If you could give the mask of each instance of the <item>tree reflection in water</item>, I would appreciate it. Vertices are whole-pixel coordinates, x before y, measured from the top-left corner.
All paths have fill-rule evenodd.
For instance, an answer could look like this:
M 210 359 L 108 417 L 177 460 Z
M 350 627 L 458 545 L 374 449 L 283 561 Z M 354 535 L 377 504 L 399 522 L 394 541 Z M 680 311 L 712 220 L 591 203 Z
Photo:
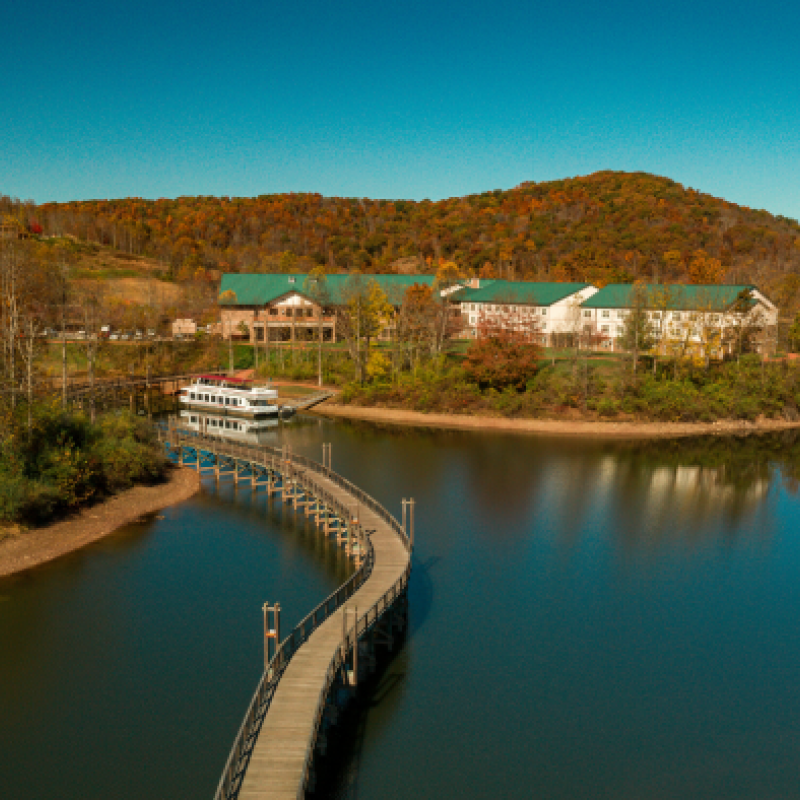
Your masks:
M 701 546 L 711 539 L 722 538 L 728 545 L 741 544 L 739 537 L 743 522 L 753 516 L 766 513 L 766 500 L 771 488 L 781 482 L 790 493 L 797 494 L 800 482 L 800 436 L 796 431 L 778 434 L 735 437 L 701 437 L 694 439 L 661 440 L 610 444 L 605 449 L 605 467 L 613 476 L 616 522 L 625 550 L 639 550 L 679 543 L 685 546 Z M 770 529 L 768 525 L 747 526 L 750 532 L 767 537 Z

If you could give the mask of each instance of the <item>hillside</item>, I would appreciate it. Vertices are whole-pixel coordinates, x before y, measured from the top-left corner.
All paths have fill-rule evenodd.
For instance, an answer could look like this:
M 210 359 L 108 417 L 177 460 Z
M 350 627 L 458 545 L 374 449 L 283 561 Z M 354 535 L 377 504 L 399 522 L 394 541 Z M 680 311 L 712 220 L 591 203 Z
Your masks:
M 784 306 L 793 307 L 800 301 L 800 225 L 795 221 L 750 209 L 684 187 L 670 179 L 641 173 L 602 172 L 587 176 L 544 183 L 524 183 L 513 189 L 432 202 L 329 198 L 314 194 L 263 195 L 256 198 L 187 197 L 152 201 L 137 199 L 44 204 L 33 211 L 46 234 L 68 234 L 160 260 L 180 283 L 197 277 L 198 270 L 286 271 L 324 264 L 329 270 L 398 271 L 428 271 L 426 263 L 443 258 L 454 260 L 468 272 L 513 279 L 587 280 L 598 284 L 636 279 L 758 283 Z

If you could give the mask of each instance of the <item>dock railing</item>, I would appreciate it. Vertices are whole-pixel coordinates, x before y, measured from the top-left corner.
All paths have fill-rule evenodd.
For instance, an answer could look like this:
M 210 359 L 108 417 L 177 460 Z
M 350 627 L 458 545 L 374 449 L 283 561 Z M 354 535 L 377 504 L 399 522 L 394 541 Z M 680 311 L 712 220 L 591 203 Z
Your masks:
M 357 617 L 352 627 L 346 632 L 331 658 L 317 704 L 313 732 L 307 747 L 305 763 L 306 781 L 312 764 L 314 748 L 328 693 L 349 652 L 358 645 L 358 637 L 375 625 L 378 620 L 404 592 L 410 576 L 411 564 L 411 544 L 404 528 L 381 504 L 354 484 L 328 467 L 307 457 L 264 445 L 260 446 L 230 441 L 223 438 L 157 424 L 157 438 L 171 448 L 193 448 L 199 461 L 201 452 L 242 460 L 279 472 L 283 479 L 292 480 L 303 489 L 309 491 L 350 528 L 353 517 L 353 508 L 343 504 L 313 479 L 314 475 L 322 476 L 344 490 L 358 502 L 378 515 L 401 540 L 410 557 L 401 578 L 364 613 Z M 356 525 L 361 563 L 350 578 L 302 619 L 278 646 L 263 673 L 236 736 L 215 795 L 215 800 L 229 800 L 236 797 L 247 767 L 248 760 L 278 684 L 292 657 L 317 628 L 348 601 L 371 575 L 375 561 L 374 547 L 360 525 Z

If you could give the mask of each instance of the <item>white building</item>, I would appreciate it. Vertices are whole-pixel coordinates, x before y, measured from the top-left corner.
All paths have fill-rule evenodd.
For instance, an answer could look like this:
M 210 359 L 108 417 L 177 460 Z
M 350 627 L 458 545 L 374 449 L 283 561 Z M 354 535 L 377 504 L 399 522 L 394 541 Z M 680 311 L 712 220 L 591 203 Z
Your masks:
M 454 298 L 460 310 L 460 338 L 478 338 L 481 327 L 496 325 L 529 333 L 532 340 L 544 345 L 552 344 L 554 337 L 559 334 L 576 335 L 581 331 L 580 304 L 598 292 L 598 288 L 586 283 L 516 282 L 489 280 L 462 290 Z
M 636 306 L 646 314 L 656 343 L 654 350 L 663 355 L 690 356 L 718 359 L 736 350 L 745 338 L 753 337 L 756 349 L 760 352 L 774 351 L 779 313 L 776 305 L 753 285 L 653 285 L 611 284 L 598 291 L 581 304 L 581 320 L 584 339 L 601 349 L 618 350 L 625 331 L 625 320 Z

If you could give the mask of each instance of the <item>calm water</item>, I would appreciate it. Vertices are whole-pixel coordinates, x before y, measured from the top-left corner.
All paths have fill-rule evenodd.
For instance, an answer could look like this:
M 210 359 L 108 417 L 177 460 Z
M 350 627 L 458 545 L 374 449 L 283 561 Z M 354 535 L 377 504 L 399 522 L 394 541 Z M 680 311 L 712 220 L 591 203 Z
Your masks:
M 347 732 L 346 760 L 319 796 L 358 798 L 624 798 L 629 800 L 800 798 L 800 538 L 795 477 L 800 449 L 791 439 L 635 445 L 459 433 L 381 430 L 367 426 L 301 420 L 274 435 L 289 440 L 296 451 L 319 457 L 323 440 L 333 442 L 333 466 L 398 512 L 401 496 L 417 499 L 417 544 L 410 596 L 411 634 L 367 701 L 368 709 Z M 261 667 L 260 604 L 278 598 L 291 625 L 345 577 L 345 560 L 263 498 L 209 481 L 200 497 L 20 580 L 0 582 L 0 798 L 209 798 Z

